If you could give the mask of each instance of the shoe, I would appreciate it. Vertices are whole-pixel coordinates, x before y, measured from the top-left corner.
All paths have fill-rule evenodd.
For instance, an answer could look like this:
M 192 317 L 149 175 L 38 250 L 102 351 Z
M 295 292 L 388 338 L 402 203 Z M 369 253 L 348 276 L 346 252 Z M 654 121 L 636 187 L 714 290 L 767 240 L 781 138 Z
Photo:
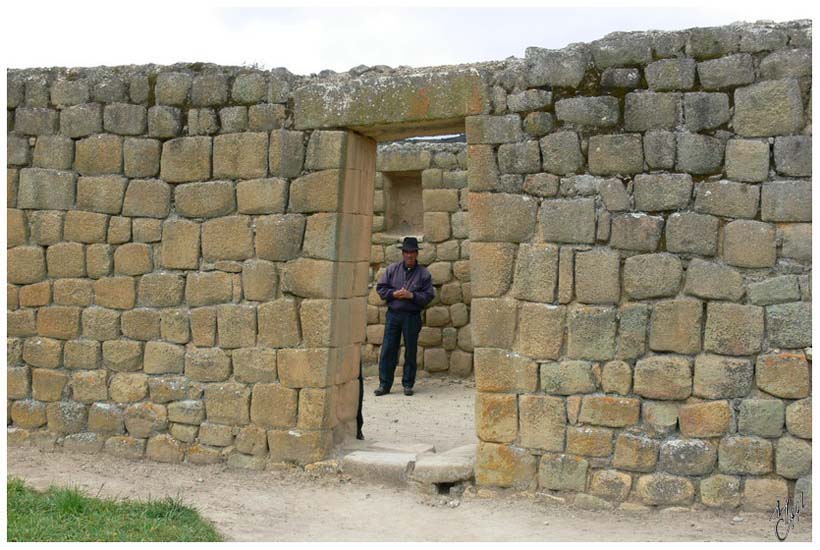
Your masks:
M 409 387 L 405 387 L 404 390 L 404 395 L 407 396 L 412 396 L 414 393 L 413 389 Z
M 363 434 L 361 430 L 359 430 L 358 432 L 357 430 L 356 439 L 359 440 L 363 440 L 365 439 Z
M 377 396 L 381 396 L 390 393 L 389 389 L 387 389 L 381 386 L 380 386 L 373 393 Z

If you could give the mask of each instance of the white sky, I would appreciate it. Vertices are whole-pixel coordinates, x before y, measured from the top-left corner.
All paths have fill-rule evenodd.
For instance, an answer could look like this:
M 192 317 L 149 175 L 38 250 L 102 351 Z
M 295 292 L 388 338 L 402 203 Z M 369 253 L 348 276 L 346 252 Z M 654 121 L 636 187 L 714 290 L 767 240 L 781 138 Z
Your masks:
M 8 67 L 81 66 L 187 62 L 210 62 L 225 65 L 257 64 L 265 68 L 284 67 L 300 75 L 328 69 L 343 72 L 357 65 L 424 66 L 500 60 L 510 56 L 523 57 L 526 46 L 560 48 L 571 42 L 589 42 L 615 30 L 679 29 L 765 19 L 781 21 L 812 17 L 814 8 L 806 7 L 808 2 L 775 1 L 738 3 L 719 0 L 708 2 L 673 2 L 679 6 L 648 7 L 631 2 L 632 7 L 592 7 L 582 0 L 572 3 L 578 7 L 384 7 L 385 1 L 376 6 L 342 7 L 225 7 L 228 1 L 217 2 L 207 1 L 191 2 L 146 0 L 85 2 L 75 0 L 45 5 L 41 2 L 6 3 L 2 36 L 4 65 Z M 244 5 L 259 3 L 247 0 Z

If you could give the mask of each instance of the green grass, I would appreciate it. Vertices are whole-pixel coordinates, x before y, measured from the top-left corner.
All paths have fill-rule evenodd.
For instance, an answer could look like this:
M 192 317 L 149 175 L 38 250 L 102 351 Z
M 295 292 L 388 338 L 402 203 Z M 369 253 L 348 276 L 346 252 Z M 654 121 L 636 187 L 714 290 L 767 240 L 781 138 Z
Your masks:
M 93 498 L 86 495 L 78 489 L 50 487 L 45 493 L 28 488 L 21 479 L 9 478 L 7 482 L 8 541 L 221 541 L 221 537 L 210 523 L 205 520 L 193 509 L 184 505 L 179 497 L 144 501 L 121 501 Z

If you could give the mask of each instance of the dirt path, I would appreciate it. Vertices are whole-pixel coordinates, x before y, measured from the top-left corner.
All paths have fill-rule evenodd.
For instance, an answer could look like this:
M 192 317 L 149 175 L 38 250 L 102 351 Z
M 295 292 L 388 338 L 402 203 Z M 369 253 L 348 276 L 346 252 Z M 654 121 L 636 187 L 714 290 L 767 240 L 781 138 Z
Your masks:
M 403 395 L 401 385 L 398 379 L 388 395 L 377 397 L 372 393 L 378 386 L 378 377 L 365 378 L 363 409 L 364 423 L 363 431 L 367 440 L 373 440 L 384 443 L 423 443 L 434 444 L 437 452 L 476 442 L 474 415 L 475 383 L 471 380 L 451 380 L 443 378 L 428 377 L 417 380 L 414 396 L 408 397 Z
M 8 452 L 8 474 L 21 477 L 36 488 L 44 489 L 50 484 L 82 487 L 93 495 L 139 498 L 181 495 L 185 502 L 198 508 L 228 540 L 248 541 L 524 541 L 656 540 L 679 541 L 705 540 L 773 541 L 772 524 L 766 514 L 741 514 L 743 522 L 733 523 L 733 513 L 687 512 L 580 512 L 535 495 L 500 495 L 490 498 L 464 496 L 453 509 L 440 497 L 425 496 L 411 490 L 372 485 L 350 480 L 339 474 L 314 475 L 298 470 L 254 472 L 227 469 L 222 465 L 207 466 L 173 465 L 120 459 L 105 455 L 84 455 L 65 453 L 45 453 L 33 448 L 11 448 Z M 811 519 L 803 516 L 788 540 L 809 541 L 811 532 Z

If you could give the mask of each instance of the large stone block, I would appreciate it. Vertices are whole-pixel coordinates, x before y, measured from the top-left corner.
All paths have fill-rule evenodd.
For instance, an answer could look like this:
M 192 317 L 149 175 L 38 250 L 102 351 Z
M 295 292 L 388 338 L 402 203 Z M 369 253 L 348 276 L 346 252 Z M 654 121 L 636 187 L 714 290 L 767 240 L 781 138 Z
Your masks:
M 596 376 L 593 370 L 593 364 L 587 361 L 572 360 L 552 363 L 542 363 L 540 368 L 541 388 L 545 393 L 564 395 L 591 393 L 597 390 Z
M 633 189 L 635 200 L 635 209 L 648 212 L 683 209 L 688 205 L 692 194 L 692 178 L 687 174 L 639 174 L 634 178 Z
M 256 309 L 253 305 L 223 304 L 217 306 L 217 326 L 219 346 L 224 349 L 251 347 L 256 344 Z
M 739 505 L 741 500 L 740 485 L 740 479 L 736 477 L 719 474 L 717 474 L 704 479 L 700 483 L 700 491 L 702 503 L 709 507 L 718 508 L 735 508 Z
M 253 384 L 259 382 L 275 382 L 277 378 L 276 350 L 264 348 L 258 348 L 249 348 L 237 349 L 233 351 L 232 356 L 233 367 L 236 380 L 240 382 Z
M 720 181 L 705 181 L 697 184 L 695 194 L 695 210 L 702 213 L 733 218 L 752 218 L 756 216 L 760 194 L 760 190 L 758 186 L 722 180 Z
M 46 257 L 41 247 L 37 246 L 20 246 L 8 249 L 7 256 L 7 279 L 10 284 L 28 284 L 35 283 L 42 280 L 46 277 Z
M 755 79 L 754 64 L 754 59 L 750 54 L 741 54 L 731 55 L 698 63 L 697 70 L 700 83 L 704 89 L 709 90 L 725 89 L 752 83 Z
M 302 172 L 305 154 L 304 133 L 295 131 L 283 130 L 276 130 L 271 132 L 270 136 L 269 163 L 269 170 L 271 175 L 286 178 L 291 178 L 297 176 Z
M 541 171 L 541 158 L 538 141 L 526 141 L 520 143 L 504 144 L 499 147 L 498 154 L 498 164 L 500 171 L 504 174 L 533 174 Z
M 479 241 L 526 242 L 532 237 L 535 225 L 536 213 L 538 205 L 536 200 L 526 196 L 498 193 L 493 194 L 485 193 L 469 193 L 468 197 L 470 216 L 470 241 Z
M 676 133 L 666 130 L 649 130 L 644 135 L 644 141 L 643 139 L 645 161 L 650 169 L 673 169 L 675 162 L 676 148 Z
M 586 46 L 576 45 L 557 50 L 551 50 L 533 47 L 527 48 L 526 57 L 528 72 L 528 79 L 530 86 L 538 87 L 543 86 L 577 88 L 582 80 L 591 61 L 591 56 Z
M 612 446 L 613 430 L 606 428 L 583 426 L 568 426 L 566 429 L 566 452 L 572 454 L 596 457 L 607 457 L 612 454 Z
M 748 477 L 745 482 L 742 500 L 744 510 L 772 513 L 774 506 L 777 502 L 785 503 L 789 495 L 789 489 L 787 481 L 783 479 L 773 478 L 754 478 Z
M 512 243 L 494 243 L 472 242 L 471 247 L 471 269 L 472 293 L 474 297 L 489 297 L 505 295 L 512 281 L 512 276 L 515 254 L 518 247 Z
M 748 288 L 749 292 L 749 299 L 753 305 L 770 305 L 779 303 L 799 301 L 800 297 L 799 278 L 791 274 L 778 277 L 771 278 L 755 283 L 749 284 Z
M 812 218 L 811 206 L 811 197 L 812 193 L 810 181 L 777 181 L 763 183 L 761 197 L 761 219 L 765 221 L 784 222 L 798 222 L 803 221 L 810 222 Z
M 173 107 L 159 105 L 148 108 L 147 120 L 148 136 L 155 138 L 173 138 L 179 136 L 181 129 L 181 116 L 180 109 Z
M 535 391 L 538 381 L 538 365 L 528 358 L 506 350 L 491 348 L 481 348 L 474 351 L 474 358 L 475 378 L 477 391 L 484 392 L 519 392 L 523 393 Z
M 690 358 L 671 355 L 660 355 L 642 359 L 637 362 L 634 371 L 633 392 L 649 399 L 670 400 L 682 400 L 688 398 L 692 392 L 692 367 Z
M 566 199 L 544 200 L 539 214 L 540 230 L 540 236 L 544 241 L 575 243 L 595 243 L 595 212 L 594 199 Z M 470 207 L 471 227 L 475 227 L 475 214 Z M 479 240 L 474 236 L 470 235 L 473 240 Z
M 62 136 L 40 136 L 37 140 L 34 148 L 33 159 L 33 165 L 37 167 L 60 170 L 71 170 L 74 157 L 74 142 L 69 138 Z M 18 154 L 13 150 L 8 151 L 15 156 L 9 155 L 9 164 L 28 165 L 28 144 L 26 140 L 22 140 L 22 145 L 23 155 Z M 10 150 L 13 142 L 11 139 L 7 144 Z M 23 157 L 15 159 L 14 156 Z
M 299 322 L 296 301 L 288 299 L 281 299 L 272 301 L 259 305 L 257 313 L 258 319 L 259 343 L 271 347 L 288 347 L 297 345 L 300 340 Z
M 58 112 L 52 109 L 41 107 L 19 107 L 14 112 L 14 129 L 19 134 L 39 136 L 56 134 L 58 129 Z
M 811 224 L 781 224 L 778 228 L 778 236 L 782 238 L 782 246 L 780 255 L 785 258 L 791 258 L 796 260 L 805 262 L 810 261 L 812 256 L 811 249 Z
M 77 205 L 79 209 L 108 214 L 119 214 L 122 208 L 127 182 L 126 178 L 119 176 L 100 176 L 98 177 L 80 177 L 77 183 Z
M 807 398 L 790 403 L 786 408 L 786 426 L 790 434 L 803 438 L 811 439 L 812 429 L 811 398 Z
M 138 135 L 145 133 L 147 112 L 144 106 L 121 103 L 115 103 L 105 106 L 103 114 L 103 125 L 106 132 L 123 135 Z
M 204 393 L 207 420 L 212 423 L 234 425 L 244 425 L 250 423 L 250 402 L 251 390 L 244 384 L 230 383 L 211 384 L 206 387 Z
M 48 421 L 48 427 L 49 431 L 59 434 L 67 434 L 81 432 L 85 430 L 87 419 L 87 409 L 85 405 L 78 403 L 67 401 L 48 403 L 46 412 Z
M 162 228 L 161 253 L 162 266 L 169 269 L 195 269 L 199 267 L 200 229 L 200 224 L 185 220 L 176 219 L 164 221 Z
M 735 89 L 734 101 L 735 109 L 732 123 L 736 134 L 751 137 L 785 135 L 799 132 L 804 124 L 803 104 L 798 82 L 794 79 L 764 81 L 747 87 Z
M 650 321 L 649 348 L 656 351 L 670 351 L 685 354 L 693 354 L 699 352 L 701 345 L 700 335 L 702 323 L 703 305 L 699 300 L 685 299 L 662 300 L 654 305 Z
M 89 104 L 82 104 L 69 107 L 60 111 L 60 133 L 72 138 L 76 138 L 83 137 L 102 132 L 102 106 L 95 103 Z
M 640 212 L 640 214 L 623 214 L 612 217 L 610 244 L 613 248 L 651 252 L 656 251 L 661 237 L 664 221 L 662 217 L 649 216 Z
M 149 273 L 140 277 L 137 290 L 137 301 L 139 305 L 149 307 L 167 307 L 179 305 L 182 301 L 184 292 L 184 279 L 176 274 L 159 272 L 157 273 Z
M 681 117 L 680 109 L 681 97 L 680 93 L 661 93 L 642 91 L 628 93 L 625 97 L 624 124 L 625 130 L 639 132 L 655 129 L 674 129 L 678 124 Z
M 283 213 L 285 209 L 288 187 L 287 183 L 283 180 L 278 178 L 269 178 L 238 182 L 236 189 L 238 212 L 246 214 L 258 214 Z
M 253 385 L 250 409 L 250 418 L 252 423 L 267 428 L 277 427 L 284 428 L 295 426 L 297 418 L 297 391 L 278 384 L 266 383 Z
M 557 279 L 559 252 L 558 247 L 547 244 L 521 244 L 518 248 L 512 287 L 512 292 L 515 297 L 524 300 L 542 302 L 552 302 L 555 297 L 555 291 Z
M 175 210 L 182 216 L 194 218 L 211 218 L 228 215 L 236 211 L 236 203 L 234 195 L 234 185 L 228 181 L 213 181 L 211 182 L 198 182 L 179 185 L 174 190 L 174 200 Z
M 382 139 L 411 135 L 407 129 L 388 128 L 397 123 L 415 122 L 417 127 L 437 121 L 449 121 L 483 113 L 488 103 L 486 85 L 476 68 L 441 72 L 417 73 L 387 78 L 380 75 L 367 75 L 348 81 L 346 86 L 341 88 L 329 82 L 317 81 L 294 91 L 294 124 L 297 129 L 330 128 L 344 127 L 353 129 L 368 127 L 368 134 L 377 135 Z
M 597 175 L 627 175 L 642 172 L 644 163 L 642 141 L 640 134 L 614 134 L 612 135 L 597 135 L 589 138 L 588 169 L 590 173 Z
M 559 357 L 561 352 L 566 312 L 565 307 L 526 302 L 521 305 L 518 323 L 517 337 L 513 349 L 517 352 L 536 359 L 555 359 Z M 475 331 L 477 318 L 474 312 L 473 325 Z
M 571 358 L 598 360 L 604 360 L 613 359 L 615 352 L 615 336 L 617 325 L 616 312 L 615 308 L 586 306 L 576 306 L 569 309 L 567 317 L 567 356 Z
M 783 175 L 795 177 L 810 177 L 812 174 L 811 157 L 812 145 L 812 140 L 811 136 L 801 136 L 790 136 L 776 137 L 774 145 L 774 159 L 777 172 Z
M 566 418 L 564 403 L 561 398 L 535 395 L 527 395 L 519 397 L 519 405 L 521 421 L 521 428 L 520 437 L 521 443 L 524 447 L 550 451 L 563 451 L 565 434 Z
M 578 420 L 583 423 L 615 427 L 622 427 L 637 424 L 640 416 L 640 400 L 632 398 L 603 396 L 585 396 L 582 401 L 580 413 Z
M 52 210 L 68 210 L 73 208 L 76 190 L 76 175 L 72 172 L 68 172 L 36 168 L 23 168 L 19 174 L 19 186 L 17 194 L 17 207 L 23 209 Z
M 580 142 L 577 133 L 572 131 L 561 131 L 546 135 L 540 141 L 543 167 L 546 172 L 562 175 L 580 172 L 584 164 L 584 157 L 580 147 Z
M 760 182 L 766 180 L 768 176 L 770 160 L 769 144 L 761 140 L 752 140 L 732 139 L 727 142 L 725 154 L 726 160 L 726 176 L 732 180 L 746 182 Z
M 505 394 L 483 393 L 479 392 L 476 396 L 475 405 L 476 431 L 481 441 L 488 441 L 500 443 L 512 443 L 518 435 L 518 407 L 516 395 Z
M 172 183 L 206 180 L 211 177 L 211 160 L 212 140 L 208 137 L 183 137 L 169 140 L 163 143 L 160 173 L 163 180 Z
M 725 143 L 718 138 L 706 135 L 685 132 L 677 134 L 676 170 L 692 174 L 701 175 L 715 174 L 721 171 L 724 157 Z
M 632 299 L 643 299 L 677 295 L 680 286 L 682 267 L 680 260 L 675 255 L 662 253 L 664 254 L 648 254 L 632 256 L 625 260 L 624 265 L 623 285 L 625 293 Z
M 749 355 L 760 351 L 763 337 L 764 325 L 764 313 L 762 307 L 712 302 L 707 305 L 707 317 L 704 341 L 704 350 L 726 355 Z
M 538 468 L 538 483 L 540 488 L 545 489 L 558 490 L 585 491 L 587 474 L 590 462 L 579 457 L 561 454 L 543 454 L 540 460 Z
M 692 503 L 694 496 L 694 487 L 691 481 L 684 477 L 674 476 L 664 473 L 655 473 L 639 477 L 635 485 L 634 492 L 642 503 L 649 505 L 671 505 L 688 506 Z
M 810 396 L 810 371 L 808 363 L 802 353 L 774 353 L 757 356 L 756 365 L 756 386 L 762 390 L 778 397 L 790 399 L 798 399 Z
M 729 98 L 727 94 L 721 93 L 712 93 L 696 92 L 684 94 L 684 115 L 686 128 L 691 132 L 697 132 L 701 130 L 718 128 L 730 120 Z
M 478 347 L 495 347 L 509 350 L 512 346 L 515 336 L 517 309 L 517 301 L 508 299 L 499 299 L 482 298 L 472 301 L 471 314 L 471 322 L 473 337 L 473 344 Z
M 742 436 L 727 436 L 720 440 L 718 455 L 718 462 L 721 473 L 732 474 L 763 475 L 771 472 L 773 468 L 773 446 L 768 440 L 756 437 Z
M 653 62 L 646 66 L 645 71 L 646 78 L 650 89 L 658 91 L 677 90 L 684 90 L 691 89 L 694 85 L 696 63 L 694 59 L 688 58 L 677 58 L 675 59 L 663 59 Z
M 666 229 L 666 249 L 671 252 L 695 254 L 707 256 L 715 256 L 717 249 L 719 219 L 713 216 L 688 212 L 677 212 L 672 214 L 667 218 Z
M 599 249 L 586 252 L 578 252 L 575 256 L 575 286 L 576 298 L 578 302 L 590 304 L 617 304 L 620 299 L 620 257 L 618 253 L 610 250 Z
M 806 347 L 811 345 L 811 304 L 806 302 L 794 302 L 792 303 L 774 305 L 766 307 L 766 324 L 768 332 L 770 345 L 788 348 Z
M 510 143 L 519 141 L 523 137 L 521 129 L 521 118 L 517 115 L 495 116 L 482 115 L 469 117 L 465 121 L 465 126 L 469 144 L 491 144 Z
M 752 387 L 754 369 L 751 362 L 745 359 L 726 357 L 717 355 L 703 354 L 697 356 L 695 360 L 694 388 L 693 395 L 709 399 L 734 398 L 747 396 Z
M 680 430 L 684 436 L 701 438 L 722 436 L 731 430 L 733 421 L 733 414 L 731 406 L 728 401 L 706 401 L 706 402 L 686 404 L 678 410 Z
M 254 250 L 253 230 L 250 225 L 250 217 L 242 215 L 223 217 L 206 221 L 202 225 L 202 256 L 205 261 L 232 260 L 243 260 L 253 256 Z
M 618 124 L 620 116 L 619 102 L 616 97 L 608 96 L 596 96 L 592 97 L 572 97 L 559 100 L 555 104 L 555 112 L 557 119 L 567 125 L 586 127 L 610 127 Z
M 215 137 L 213 143 L 213 178 L 245 179 L 259 178 L 267 175 L 268 136 L 264 133 L 239 133 L 222 135 Z
M 256 253 L 259 258 L 274 261 L 286 261 L 295 258 L 301 250 L 306 221 L 304 215 L 294 214 L 286 214 L 284 215 L 274 215 L 257 218 L 255 242 Z
M 785 409 L 783 401 L 776 399 L 744 399 L 740 404 L 738 420 L 738 433 L 746 435 L 752 435 L 769 438 L 779 438 L 783 432 Z
M 750 220 L 736 220 L 726 225 L 724 229 L 724 258 L 730 265 L 753 268 L 758 267 L 769 267 L 774 266 L 776 259 L 775 227 L 771 224 Z

